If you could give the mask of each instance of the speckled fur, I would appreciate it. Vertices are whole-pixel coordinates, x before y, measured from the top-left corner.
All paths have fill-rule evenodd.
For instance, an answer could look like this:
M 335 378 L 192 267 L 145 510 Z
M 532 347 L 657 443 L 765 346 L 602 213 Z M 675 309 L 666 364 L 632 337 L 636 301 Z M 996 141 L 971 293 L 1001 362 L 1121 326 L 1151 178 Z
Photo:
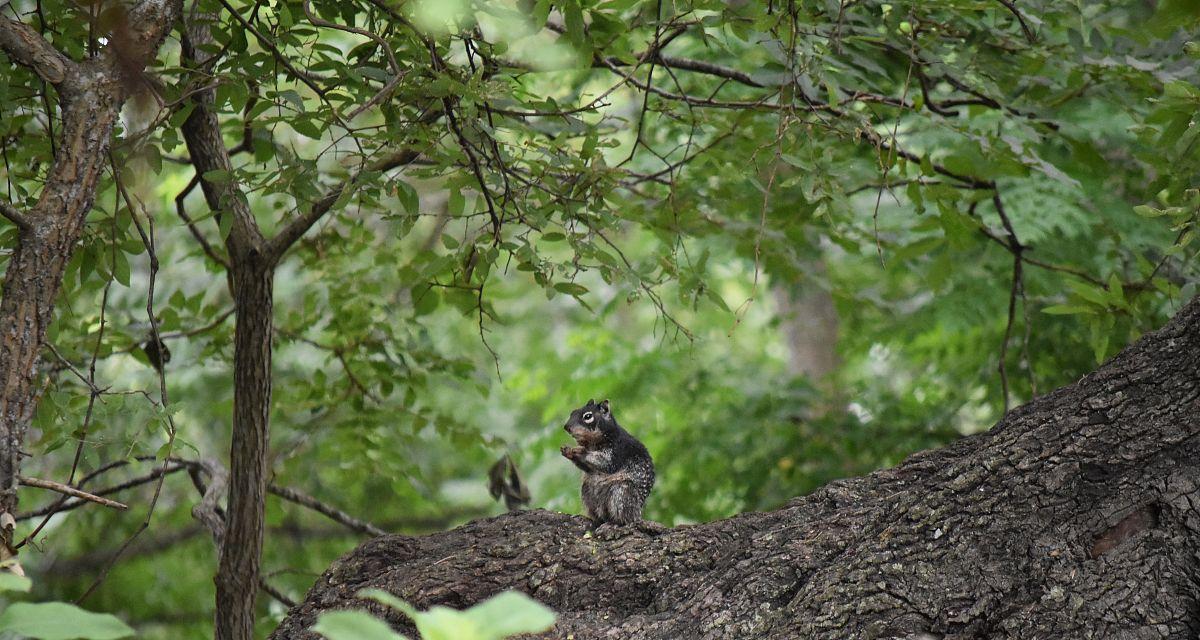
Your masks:
M 631 524 L 641 521 L 643 507 L 655 480 L 655 471 L 651 456 L 642 443 L 623 429 L 612 414 L 607 400 L 597 403 L 589 400 L 587 404 L 573 411 L 564 428 L 576 441 L 579 446 L 562 448 L 562 454 L 584 472 L 581 493 L 586 514 L 595 523 Z M 584 420 L 589 413 L 593 417 L 590 424 Z

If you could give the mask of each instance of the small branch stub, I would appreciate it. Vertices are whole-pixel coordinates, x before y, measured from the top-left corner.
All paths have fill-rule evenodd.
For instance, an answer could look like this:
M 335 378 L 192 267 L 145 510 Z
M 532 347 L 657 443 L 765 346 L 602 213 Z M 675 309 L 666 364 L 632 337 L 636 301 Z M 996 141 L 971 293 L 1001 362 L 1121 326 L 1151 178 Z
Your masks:
M 0 215 L 7 219 L 20 229 L 24 233 L 30 233 L 33 229 L 33 225 L 27 217 L 12 205 L 6 202 L 0 201 Z

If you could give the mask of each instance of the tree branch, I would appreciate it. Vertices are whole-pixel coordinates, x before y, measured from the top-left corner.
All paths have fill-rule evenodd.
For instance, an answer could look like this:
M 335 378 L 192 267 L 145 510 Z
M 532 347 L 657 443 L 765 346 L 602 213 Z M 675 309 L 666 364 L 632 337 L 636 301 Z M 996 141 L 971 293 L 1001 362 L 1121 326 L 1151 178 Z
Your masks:
M 1150 629 L 1150 638 L 1194 637 L 1194 553 L 1200 546 L 1200 531 L 1194 525 L 1200 445 L 1200 378 L 1200 301 L 1190 302 L 1167 327 L 1147 334 L 1095 372 L 1005 415 L 996 427 L 864 477 L 839 480 L 770 512 L 751 512 L 712 522 L 669 529 L 633 525 L 588 538 L 585 518 L 535 510 L 503 515 L 425 537 L 389 536 L 372 539 L 334 563 L 270 637 L 276 640 L 318 640 L 310 628 L 321 612 L 365 605 L 357 596 L 365 588 L 382 588 L 421 609 L 438 605 L 464 608 L 510 588 L 522 591 L 556 610 L 556 626 L 539 638 L 938 638 L 1122 637 L 1129 629 Z M 411 633 L 411 622 L 397 612 L 378 610 L 397 631 Z M 1074 604 L 1048 600 L 1047 593 L 1068 594 Z
M 363 172 L 359 172 L 315 202 L 307 213 L 293 220 L 266 243 L 265 253 L 273 263 L 278 261 L 288 249 L 322 217 L 327 213 L 347 189 L 353 188 Z M 409 149 L 396 152 L 377 160 L 369 165 L 366 170 L 378 172 L 385 171 L 409 164 L 419 156 L 419 151 Z M 441 116 L 441 111 L 429 111 L 417 122 L 426 123 L 431 122 Z
M 195 464 L 188 470 L 193 483 L 201 494 L 201 500 L 193 508 L 191 512 L 194 518 L 200 521 L 210 532 L 218 548 L 223 544 L 225 531 L 225 518 L 219 506 L 219 500 L 226 493 L 228 484 L 228 473 L 218 461 L 205 459 Z M 210 482 L 207 486 L 197 472 L 203 470 L 208 476 Z
M 356 532 L 372 536 L 380 536 L 387 535 L 387 532 L 367 522 L 358 519 L 341 510 L 326 504 L 312 497 L 290 488 L 272 484 L 267 487 L 269 492 L 286 500 L 313 510 Z
M 20 229 L 24 233 L 29 233 L 33 231 L 33 224 L 23 213 L 7 202 L 0 201 L 0 215 L 7 219 Z
M 1021 13 L 1011 0 L 996 0 L 1002 5 L 1010 11 L 1015 16 L 1019 23 L 1021 29 L 1029 43 L 1033 44 L 1036 40 L 1035 36 Z
M 74 65 L 71 61 L 60 53 L 32 28 L 25 24 L 8 18 L 0 19 L 0 49 L 9 55 L 15 62 L 31 68 L 45 81 L 56 86 L 64 82 L 69 72 L 73 69 Z
M 54 481 L 33 478 L 24 476 L 19 476 L 20 485 L 51 490 L 59 493 L 121 510 L 127 510 L 128 506 L 122 503 L 104 498 Z
M 150 472 L 114 486 L 104 488 L 93 492 L 88 495 L 101 496 L 109 495 L 152 482 L 164 475 L 167 475 L 188 467 L 185 465 L 164 468 L 158 467 Z M 62 504 L 55 503 L 31 512 L 16 514 L 15 519 L 19 521 L 75 509 L 85 504 L 87 500 L 73 500 Z M 97 472 L 93 472 L 80 481 L 77 486 L 84 486 L 89 479 L 95 476 Z M 121 465 L 110 466 L 106 465 L 105 470 Z M 120 461 L 123 465 L 126 461 Z M 172 458 L 173 462 L 178 461 Z

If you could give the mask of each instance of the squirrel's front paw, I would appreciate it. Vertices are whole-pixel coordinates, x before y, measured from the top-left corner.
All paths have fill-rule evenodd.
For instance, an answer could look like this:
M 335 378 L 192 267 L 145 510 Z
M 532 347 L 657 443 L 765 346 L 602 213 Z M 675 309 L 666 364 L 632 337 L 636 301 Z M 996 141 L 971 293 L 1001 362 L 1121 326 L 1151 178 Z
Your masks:
M 584 451 L 582 447 L 561 446 L 560 450 L 561 454 L 568 459 L 574 459 L 583 455 Z

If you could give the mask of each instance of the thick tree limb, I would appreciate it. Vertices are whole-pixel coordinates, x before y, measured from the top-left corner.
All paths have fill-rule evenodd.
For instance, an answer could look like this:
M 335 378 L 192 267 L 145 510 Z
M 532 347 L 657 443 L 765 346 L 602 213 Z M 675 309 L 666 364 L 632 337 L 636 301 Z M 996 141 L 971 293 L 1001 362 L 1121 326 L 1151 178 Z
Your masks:
M 560 619 L 547 638 L 747 639 L 900 638 L 1191 638 L 1200 633 L 1200 596 L 1195 587 L 1200 571 L 1200 341 L 1200 297 L 1187 305 L 1166 327 L 1143 337 L 1095 372 L 1007 414 L 994 429 L 912 457 L 894 468 L 831 484 L 780 509 L 656 533 L 651 529 L 617 528 L 586 538 L 583 518 L 540 511 L 509 514 L 426 537 L 387 536 L 370 540 L 334 564 L 273 634 L 274 639 L 317 638 L 307 630 L 320 612 L 351 607 L 381 608 L 354 597 L 362 588 L 381 587 L 422 608 L 438 604 L 462 608 L 505 589 L 522 590 L 557 610 Z M 401 614 L 387 613 L 395 627 L 411 630 Z
M 358 176 L 356 175 L 331 191 L 314 203 L 307 212 L 292 221 L 272 238 L 268 244 L 268 254 L 277 260 L 314 224 L 329 211 L 346 189 L 353 188 Z M 377 171 L 387 170 L 411 162 L 419 154 L 413 150 L 392 155 L 375 164 L 372 168 Z
M 0 48 L 18 63 L 31 68 L 45 81 L 56 86 L 65 81 L 69 72 L 73 70 L 74 64 L 50 45 L 36 30 L 20 22 L 7 18 L 0 18 Z

